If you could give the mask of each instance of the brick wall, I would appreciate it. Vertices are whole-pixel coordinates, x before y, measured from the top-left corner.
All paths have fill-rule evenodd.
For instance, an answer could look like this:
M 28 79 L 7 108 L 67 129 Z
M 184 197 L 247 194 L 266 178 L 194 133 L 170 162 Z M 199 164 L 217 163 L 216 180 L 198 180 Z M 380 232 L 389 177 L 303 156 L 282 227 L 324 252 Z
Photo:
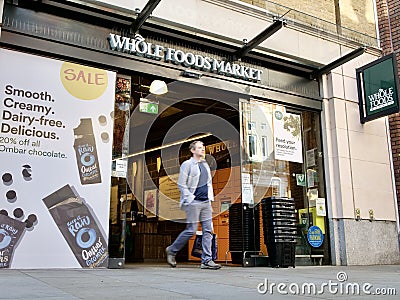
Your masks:
M 400 70 L 400 0 L 377 0 L 377 11 L 378 15 L 381 46 L 385 55 L 397 51 L 396 57 L 398 66 Z M 396 193 L 399 201 L 400 189 L 400 114 L 396 114 L 389 117 L 390 128 L 390 132 L 392 147 L 394 169 L 396 185 Z M 400 203 L 398 200 L 399 211 L 400 213 Z

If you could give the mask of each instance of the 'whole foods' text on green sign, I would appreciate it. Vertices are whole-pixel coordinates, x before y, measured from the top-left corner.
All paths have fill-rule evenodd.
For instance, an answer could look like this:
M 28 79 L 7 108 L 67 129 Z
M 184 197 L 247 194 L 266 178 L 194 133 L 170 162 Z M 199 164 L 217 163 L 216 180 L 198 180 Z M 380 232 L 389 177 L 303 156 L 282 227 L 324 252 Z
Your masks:
M 359 99 L 360 115 L 360 121 L 362 123 L 395 113 L 399 111 L 398 78 L 395 56 L 391 54 L 381 58 L 361 68 L 357 69 L 357 79 Z

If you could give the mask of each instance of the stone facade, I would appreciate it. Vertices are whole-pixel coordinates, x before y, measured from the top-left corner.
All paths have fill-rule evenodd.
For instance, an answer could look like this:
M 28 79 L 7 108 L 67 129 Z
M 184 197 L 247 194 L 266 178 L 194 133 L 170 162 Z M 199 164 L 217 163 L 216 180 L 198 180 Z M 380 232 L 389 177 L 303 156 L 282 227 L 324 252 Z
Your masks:
M 373 37 L 377 37 L 376 30 L 376 25 L 374 11 L 374 0 L 276 0 L 272 1 L 256 0 L 241 0 L 243 2 L 266 9 L 272 12 L 281 15 L 285 14 L 288 11 L 279 5 L 293 9 L 310 16 L 308 19 L 304 14 L 301 18 L 312 24 L 319 23 L 318 19 L 332 23 L 342 27 L 362 33 Z M 346 33 L 351 35 L 350 30 Z
M 340 25 L 346 28 L 360 32 L 367 35 L 376 37 L 376 25 L 374 13 L 374 0 L 334 0 L 337 2 L 337 6 L 339 10 L 338 14 L 340 15 Z

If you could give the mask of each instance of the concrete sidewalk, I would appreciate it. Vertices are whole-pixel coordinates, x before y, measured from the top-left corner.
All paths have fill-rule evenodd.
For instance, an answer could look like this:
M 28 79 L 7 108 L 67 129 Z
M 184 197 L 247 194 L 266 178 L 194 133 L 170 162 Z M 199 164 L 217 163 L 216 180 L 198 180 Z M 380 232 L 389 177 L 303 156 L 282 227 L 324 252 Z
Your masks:
M 298 299 L 333 299 L 337 298 L 348 299 L 399 299 L 400 289 L 400 266 L 365 266 L 343 267 L 321 266 L 286 268 L 251 267 L 247 268 L 226 266 L 219 270 L 201 270 L 197 264 L 179 264 L 175 269 L 163 264 L 131 264 L 122 269 L 72 269 L 0 270 L 0 299 L 125 299 L 143 298 L 152 299 L 263 299 L 271 298 L 276 299 L 287 299 L 291 297 Z M 362 286 L 369 283 L 372 285 L 366 290 L 371 293 L 380 292 L 377 288 L 384 288 L 383 292 L 390 293 L 396 292 L 397 296 L 391 295 L 382 296 L 374 295 L 366 295 L 362 290 Z M 315 284 L 317 292 L 323 290 L 323 294 L 315 294 L 311 288 L 311 294 L 304 283 Z M 360 287 L 360 296 L 353 293 L 355 284 Z M 287 284 L 281 287 L 283 293 L 278 291 L 277 285 L 281 283 Z M 260 293 L 266 290 L 266 284 L 271 288 L 264 294 Z M 331 292 L 329 292 L 329 281 L 331 281 Z M 346 287 L 351 292 L 346 294 Z M 302 286 L 306 288 L 302 294 Z M 298 293 L 295 287 L 299 287 Z

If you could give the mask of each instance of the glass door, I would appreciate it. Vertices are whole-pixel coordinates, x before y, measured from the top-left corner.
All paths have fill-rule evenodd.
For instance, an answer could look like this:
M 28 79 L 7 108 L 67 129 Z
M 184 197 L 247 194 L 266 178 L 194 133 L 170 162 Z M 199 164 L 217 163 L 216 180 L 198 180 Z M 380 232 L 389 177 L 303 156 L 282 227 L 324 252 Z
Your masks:
M 127 219 L 132 217 L 130 213 L 132 209 L 133 197 L 127 182 L 127 159 L 124 159 L 124 156 L 128 155 L 129 147 L 128 143 L 129 129 L 129 122 L 131 107 L 131 80 L 129 76 L 118 75 L 116 85 L 114 113 L 113 111 L 114 124 L 112 170 L 111 190 L 110 201 L 110 220 L 109 243 L 109 254 L 110 260 L 109 267 L 123 267 L 125 262 L 126 250 L 127 245 L 126 243 L 129 227 L 126 226 Z
M 258 218 L 259 224 L 248 223 L 246 216 L 242 216 L 243 243 L 247 250 L 256 252 L 258 250 L 264 254 L 268 253 L 263 227 L 262 200 L 274 197 L 292 198 L 294 203 L 293 219 L 296 223 L 295 238 L 296 245 L 295 249 L 297 257 L 303 257 L 306 264 L 311 264 L 315 261 L 329 263 L 329 256 L 326 223 L 326 208 L 324 182 L 323 177 L 319 114 L 314 112 L 298 110 L 272 103 L 250 99 L 240 101 L 241 131 L 241 167 L 242 189 L 242 202 L 243 208 L 252 209 Z M 317 226 L 320 230 L 321 244 L 310 242 L 309 231 Z M 253 244 L 246 243 L 246 236 Z M 259 229 L 255 229 L 258 225 Z

